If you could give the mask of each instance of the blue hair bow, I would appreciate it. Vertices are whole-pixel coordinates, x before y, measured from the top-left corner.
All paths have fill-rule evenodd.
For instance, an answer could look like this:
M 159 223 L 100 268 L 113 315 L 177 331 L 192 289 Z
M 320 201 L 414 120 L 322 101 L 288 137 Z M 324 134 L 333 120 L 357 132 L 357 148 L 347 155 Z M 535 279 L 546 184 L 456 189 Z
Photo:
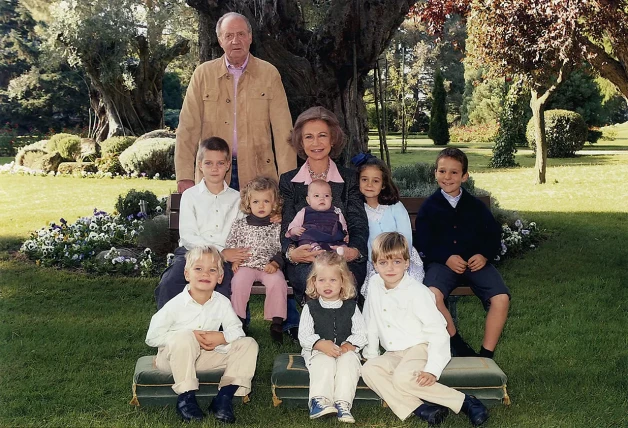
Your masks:
M 357 167 L 358 167 L 365 163 L 370 159 L 376 157 L 369 153 L 358 153 L 358 154 L 351 158 L 351 163 Z

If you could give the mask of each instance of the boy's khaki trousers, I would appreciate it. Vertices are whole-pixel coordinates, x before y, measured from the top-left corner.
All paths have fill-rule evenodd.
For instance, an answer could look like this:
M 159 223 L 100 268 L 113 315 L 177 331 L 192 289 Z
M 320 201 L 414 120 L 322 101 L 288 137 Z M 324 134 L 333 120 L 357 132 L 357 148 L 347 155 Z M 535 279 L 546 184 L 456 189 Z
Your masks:
M 427 344 L 419 344 L 402 351 L 387 352 L 380 356 L 368 360 L 362 368 L 362 376 L 366 384 L 380 396 L 400 419 L 404 420 L 412 414 L 414 410 L 426 401 L 447 407 L 456 413 L 460 411 L 464 398 L 464 394 L 437 382 L 433 385 L 428 387 L 418 386 L 417 377 L 420 371 L 425 367 L 427 360 Z
M 219 369 L 225 369 L 218 388 L 228 385 L 240 385 L 235 395 L 240 396 L 247 395 L 251 389 L 251 381 L 255 371 L 258 351 L 258 345 L 254 339 L 249 337 L 242 337 L 230 343 L 228 352 L 224 353 L 213 351 L 207 351 L 201 348 L 192 331 L 182 331 L 175 334 L 166 346 L 159 349 L 155 362 L 157 369 L 168 372 L 172 372 L 175 384 L 171 387 L 177 395 L 192 390 L 198 390 L 200 384 L 195 372 Z

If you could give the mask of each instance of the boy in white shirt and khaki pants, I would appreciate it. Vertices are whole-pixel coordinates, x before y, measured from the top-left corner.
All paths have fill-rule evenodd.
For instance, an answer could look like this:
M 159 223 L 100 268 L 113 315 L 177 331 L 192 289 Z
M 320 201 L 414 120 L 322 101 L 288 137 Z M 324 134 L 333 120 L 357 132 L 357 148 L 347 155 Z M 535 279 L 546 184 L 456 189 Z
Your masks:
M 245 336 L 241 322 L 232 307 L 229 299 L 214 290 L 223 277 L 223 261 L 218 249 L 198 247 L 186 253 L 185 278 L 189 283 L 186 288 L 164 305 L 152 318 L 145 342 L 150 346 L 159 348 L 155 362 L 157 369 L 173 373 L 174 382 L 173 389 L 178 396 L 176 411 L 184 421 L 201 420 L 204 416 L 196 399 L 195 392 L 199 387 L 197 371 L 225 369 L 219 384 L 219 391 L 210 404 L 209 410 L 219 422 L 235 423 L 232 400 L 235 395 L 244 396 L 250 392 L 252 378 L 255 372 L 258 346 L 254 339 Z M 223 330 L 218 331 L 222 324 Z
M 450 357 L 449 336 L 446 329 L 446 321 L 436 307 L 434 295 L 428 288 L 405 273 L 410 259 L 407 240 L 396 231 L 379 235 L 373 243 L 372 256 L 374 267 L 379 275 L 372 278 L 364 309 L 367 331 L 368 344 L 363 351 L 363 356 L 368 360 L 362 369 L 362 376 L 366 384 L 380 396 L 400 419 L 404 420 L 413 414 L 433 425 L 442 424 L 450 409 L 456 413 L 462 412 L 468 415 L 470 422 L 476 427 L 488 420 L 488 409 L 476 398 L 462 393 L 437 382 Z M 379 357 L 379 343 L 387 350 Z

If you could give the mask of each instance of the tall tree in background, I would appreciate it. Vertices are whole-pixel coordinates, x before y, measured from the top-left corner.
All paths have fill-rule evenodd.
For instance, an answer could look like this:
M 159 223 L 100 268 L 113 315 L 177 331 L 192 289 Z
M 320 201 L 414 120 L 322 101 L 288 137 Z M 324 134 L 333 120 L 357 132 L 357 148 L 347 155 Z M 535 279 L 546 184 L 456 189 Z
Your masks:
M 518 166 L 515 157 L 517 150 L 517 146 L 523 146 L 527 144 L 526 135 L 526 126 L 527 122 L 525 112 L 524 89 L 522 79 L 517 79 L 511 84 L 505 97 L 504 104 L 499 116 L 499 129 L 496 137 L 492 156 L 488 167 L 495 168 L 505 168 Z
M 178 13 L 178 9 L 184 6 L 183 0 L 122 0 L 114 2 L 103 0 L 89 1 L 67 0 L 53 4 L 51 13 L 53 18 L 49 31 L 49 41 L 70 63 L 84 70 L 90 81 L 90 103 L 96 115 L 92 134 L 99 141 L 114 135 L 140 134 L 163 127 L 162 81 L 167 66 L 173 59 L 189 50 L 188 41 L 172 36 L 168 22 Z
M 16 0 L 0 1 L 0 79 L 0 123 L 11 123 L 17 125 L 19 133 L 34 129 L 45 132 L 50 128 L 58 129 L 83 124 L 88 116 L 88 107 L 85 84 L 81 74 L 71 70 L 66 63 L 52 58 L 41 51 L 42 41 L 37 31 L 38 24 L 32 16 L 29 10 Z
M 442 74 L 440 70 L 436 70 L 434 81 L 434 85 L 432 93 L 432 104 L 428 136 L 433 140 L 435 145 L 448 145 L 450 138 L 447 119 L 446 93 Z
M 222 52 L 217 44 L 215 26 L 219 17 L 230 11 L 238 12 L 248 17 L 253 27 L 253 44 L 250 51 L 258 57 L 268 61 L 278 68 L 287 94 L 293 118 L 312 105 L 322 105 L 334 112 L 348 135 L 347 160 L 352 155 L 367 148 L 368 134 L 364 96 L 366 75 L 373 67 L 413 4 L 414 0 L 381 0 L 376 2 L 361 0 L 333 1 L 329 0 L 231 0 L 227 1 L 187 0 L 188 4 L 199 11 L 199 41 L 201 62 L 220 56 Z

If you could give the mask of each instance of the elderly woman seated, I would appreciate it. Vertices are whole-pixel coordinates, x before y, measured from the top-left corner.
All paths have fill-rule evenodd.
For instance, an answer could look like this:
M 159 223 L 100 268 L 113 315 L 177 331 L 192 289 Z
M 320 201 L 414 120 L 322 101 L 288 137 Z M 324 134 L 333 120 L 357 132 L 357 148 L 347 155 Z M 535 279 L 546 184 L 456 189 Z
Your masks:
M 359 189 L 358 179 L 356 171 L 336 164 L 333 160 L 339 156 L 345 144 L 345 136 L 335 115 L 330 111 L 322 107 L 312 107 L 304 112 L 297 118 L 291 136 L 291 143 L 300 158 L 305 159 L 305 163 L 301 167 L 281 175 L 279 186 L 284 203 L 282 214 L 282 248 L 287 259 L 286 276 L 294 290 L 296 302 L 303 303 L 306 281 L 312 262 L 316 256 L 325 250 L 312 248 L 311 243 L 298 246 L 286 234 L 289 225 L 300 210 L 307 206 L 308 186 L 312 181 L 321 180 L 328 182 L 331 188 L 332 206 L 340 209 L 347 223 L 348 241 L 342 252 L 355 279 L 358 290 L 364 281 L 366 273 L 367 243 L 369 234 L 368 223 L 363 201 Z M 283 326 L 294 339 L 297 332 L 298 316 L 294 302 L 290 299 L 288 307 L 288 318 Z

